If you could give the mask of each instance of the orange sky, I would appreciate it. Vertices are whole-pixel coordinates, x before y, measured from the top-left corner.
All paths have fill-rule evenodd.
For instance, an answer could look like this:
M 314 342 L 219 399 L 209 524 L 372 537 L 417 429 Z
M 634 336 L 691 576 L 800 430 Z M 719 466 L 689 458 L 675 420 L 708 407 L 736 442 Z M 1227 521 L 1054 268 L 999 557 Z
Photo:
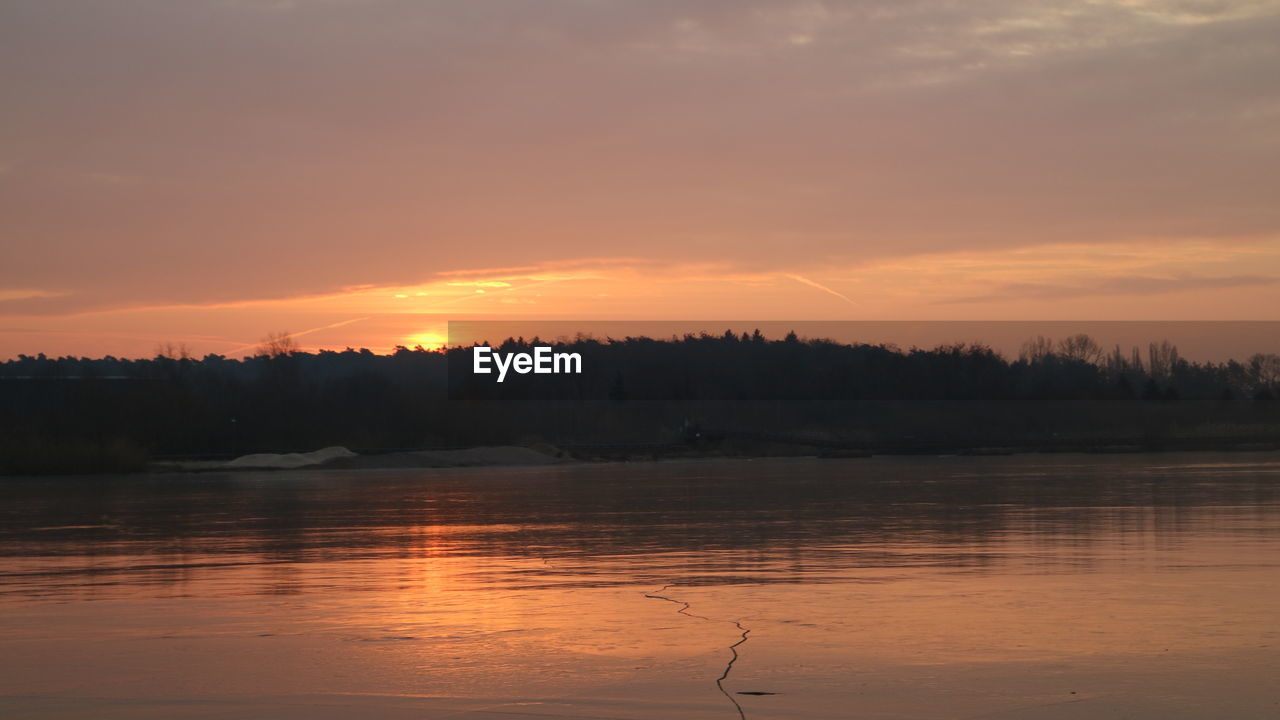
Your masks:
M 1280 1 L 1119 0 L 1084 3 L 879 0 L 858 4 L 813 2 L 420 2 L 301 0 L 171 3 L 154 0 L 128 4 L 12 2 L 0 7 L 0 78 L 7 100 L 0 131 L 0 358 L 23 353 L 147 356 L 161 343 L 184 343 L 194 352 L 244 353 L 269 332 L 290 331 L 308 348 L 432 343 L 449 319 L 472 317 L 797 320 L 1034 319 L 1280 319 L 1280 52 Z

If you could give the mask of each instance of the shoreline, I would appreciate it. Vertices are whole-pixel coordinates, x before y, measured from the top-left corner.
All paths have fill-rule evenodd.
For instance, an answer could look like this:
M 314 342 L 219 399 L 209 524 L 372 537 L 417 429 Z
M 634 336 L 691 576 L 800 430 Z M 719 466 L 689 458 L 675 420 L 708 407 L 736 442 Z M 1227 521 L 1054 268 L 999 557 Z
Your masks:
M 234 472 L 280 472 L 303 470 L 431 469 L 475 467 L 529 467 L 591 463 L 632 463 L 695 460 L 740 460 L 802 458 L 833 460 L 881 457 L 985 457 L 1039 455 L 1117 455 L 1187 453 L 1257 453 L 1280 452 L 1280 441 L 1250 439 L 1125 442 L 1108 442 L 1095 439 L 1019 445 L 971 445 L 924 441 L 856 444 L 827 441 L 745 441 L 739 437 L 697 444 L 625 443 L 556 446 L 545 443 L 356 453 L 338 445 L 304 453 L 261 453 L 223 458 L 204 456 L 137 458 L 123 466 L 112 462 L 26 468 L 26 472 L 0 473 L 0 479 L 14 477 L 46 477 L 80 475 Z
M 1093 456 L 1192 453 L 1280 453 L 1280 443 L 1259 443 L 1189 444 L 1180 446 L 1163 444 L 1066 445 L 1047 446 L 907 447 L 873 449 L 836 449 L 802 445 L 768 448 L 768 452 L 728 452 L 718 449 L 669 448 L 664 451 L 639 451 L 635 449 L 586 452 L 574 447 L 562 448 L 546 445 L 536 448 L 517 446 L 479 446 L 462 449 L 406 451 L 379 454 L 347 455 L 311 464 L 279 465 L 198 460 L 192 461 L 157 461 L 149 463 L 145 472 L 154 473 L 183 472 L 248 472 L 309 470 L 436 469 L 631 463 L 689 461 L 790 459 L 837 460 L 895 457 L 992 457 L 1042 455 L 1082 455 Z

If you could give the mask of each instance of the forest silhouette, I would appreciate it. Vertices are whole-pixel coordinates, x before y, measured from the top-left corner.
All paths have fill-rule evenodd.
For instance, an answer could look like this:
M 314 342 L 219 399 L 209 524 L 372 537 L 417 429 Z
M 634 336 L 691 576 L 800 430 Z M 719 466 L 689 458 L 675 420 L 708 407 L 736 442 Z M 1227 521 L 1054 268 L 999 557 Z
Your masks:
M 1187 361 L 1167 341 L 1139 349 L 1103 348 L 1086 335 L 1029 339 L 1016 358 L 1006 358 L 982 344 L 951 344 L 925 349 L 787 337 L 727 333 L 663 339 L 646 338 L 507 339 L 495 347 L 504 352 L 528 351 L 539 344 L 583 356 L 582 375 L 522 375 L 501 384 L 470 372 L 470 347 L 433 351 L 400 347 L 386 356 L 363 350 L 301 352 L 286 333 L 273 334 L 252 356 L 236 359 L 213 354 L 193 359 L 182 347 L 164 346 L 150 359 L 19 356 L 0 365 L 0 473 L 135 471 L 154 459 L 232 457 L 246 453 L 303 451 L 339 444 L 363 453 L 508 444 L 553 445 L 579 457 L 628 459 L 696 454 L 844 454 L 903 452 L 1091 451 L 1271 448 L 1280 436 L 1280 357 L 1265 354 L 1220 363 Z

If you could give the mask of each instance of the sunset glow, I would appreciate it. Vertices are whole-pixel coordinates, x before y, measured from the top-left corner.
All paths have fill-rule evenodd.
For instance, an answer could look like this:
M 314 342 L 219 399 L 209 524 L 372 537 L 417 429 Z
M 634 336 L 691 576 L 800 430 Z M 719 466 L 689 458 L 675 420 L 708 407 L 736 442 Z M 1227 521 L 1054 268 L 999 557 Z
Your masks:
M 1275 320 L 1280 273 L 1280 241 L 1259 239 L 1229 243 L 1196 241 L 1042 245 L 1002 251 L 958 251 L 912 255 L 845 265 L 788 265 L 785 270 L 734 267 L 730 264 L 685 264 L 633 258 L 595 259 L 521 267 L 449 271 L 420 283 L 385 286 L 349 286 L 327 294 L 256 298 L 204 304 L 136 305 L 6 316 L 0 351 L 13 355 L 38 347 L 48 354 L 146 356 L 162 343 L 184 343 L 193 353 L 245 354 L 269 332 L 290 331 L 303 349 L 367 348 L 384 354 L 398 345 L 435 349 L 447 340 L 446 321 L 473 318 L 621 320 L 733 319 L 760 320 L 1061 320 L 1098 319 L 1171 320 Z
M 183 343 L 198 353 L 237 353 L 272 332 L 292 332 L 302 347 L 390 349 L 424 333 L 421 317 L 525 317 L 885 319 L 1276 319 L 1280 302 L 1280 219 L 1274 42 L 1280 11 L 1274 2 L 1187 5 L 1180 2 L 1004 3 L 978 10 L 925 0 L 860 4 L 748 2 L 706 6 L 556 3 L 536 13 L 515 6 L 489 13 L 461 4 L 214 3 L 193 11 L 17 2 L 0 17 L 0 68 L 12 109 L 0 130 L 0 353 L 149 356 L 158 343 Z M 141 72 L 157 57 L 165 57 L 166 73 Z

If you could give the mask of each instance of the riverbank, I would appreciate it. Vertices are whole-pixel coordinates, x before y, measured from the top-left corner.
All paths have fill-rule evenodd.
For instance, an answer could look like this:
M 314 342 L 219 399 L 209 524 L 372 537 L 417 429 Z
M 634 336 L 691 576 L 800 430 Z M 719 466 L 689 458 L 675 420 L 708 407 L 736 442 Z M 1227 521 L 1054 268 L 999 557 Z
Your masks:
M 256 454 L 227 461 L 171 461 L 152 463 L 150 469 L 159 472 L 321 469 L 396 469 L 473 467 L 535 466 L 585 462 L 642 462 L 697 459 L 753 459 L 799 457 L 823 459 L 853 459 L 880 456 L 998 456 L 1040 454 L 1092 454 L 1097 455 L 1188 452 L 1280 452 L 1280 442 L 1111 443 L 1095 441 L 1029 446 L 960 446 L 925 442 L 869 446 L 820 445 L 774 441 L 747 445 L 726 443 L 710 446 L 647 444 L 624 444 L 556 447 L 545 443 L 531 446 L 501 446 L 359 454 L 341 447 L 326 448 L 310 453 Z
M 864 443 L 818 439 L 734 435 L 705 438 L 693 443 L 626 443 L 497 445 L 462 448 L 355 452 L 343 446 L 332 446 L 308 452 L 258 453 L 234 457 L 174 457 L 150 458 L 138 447 L 117 443 L 91 448 L 80 447 L 42 446 L 8 455 L 19 460 L 0 465 L 0 475 L 116 474 L 146 472 L 220 472 L 315 469 L 401 469 L 424 468 L 535 466 L 583 462 L 640 462 L 689 459 L 742 459 L 784 457 L 812 457 L 820 459 L 850 459 L 886 456 L 992 456 L 1035 454 L 1092 454 L 1097 455 L 1184 452 L 1280 452 L 1280 438 L 1159 438 L 1147 440 L 1090 438 L 1061 438 L 1037 444 L 960 444 L 946 441 L 910 440 Z
M 214 460 L 175 460 L 150 463 L 148 469 L 159 472 L 255 471 L 267 470 L 326 469 L 392 469 L 509 466 L 536 466 L 572 462 L 572 458 L 562 451 L 549 445 L 531 447 L 511 446 L 498 446 L 457 449 L 405 451 L 373 454 L 358 454 L 344 447 L 334 446 L 307 453 L 260 453 L 243 456 L 228 461 Z

